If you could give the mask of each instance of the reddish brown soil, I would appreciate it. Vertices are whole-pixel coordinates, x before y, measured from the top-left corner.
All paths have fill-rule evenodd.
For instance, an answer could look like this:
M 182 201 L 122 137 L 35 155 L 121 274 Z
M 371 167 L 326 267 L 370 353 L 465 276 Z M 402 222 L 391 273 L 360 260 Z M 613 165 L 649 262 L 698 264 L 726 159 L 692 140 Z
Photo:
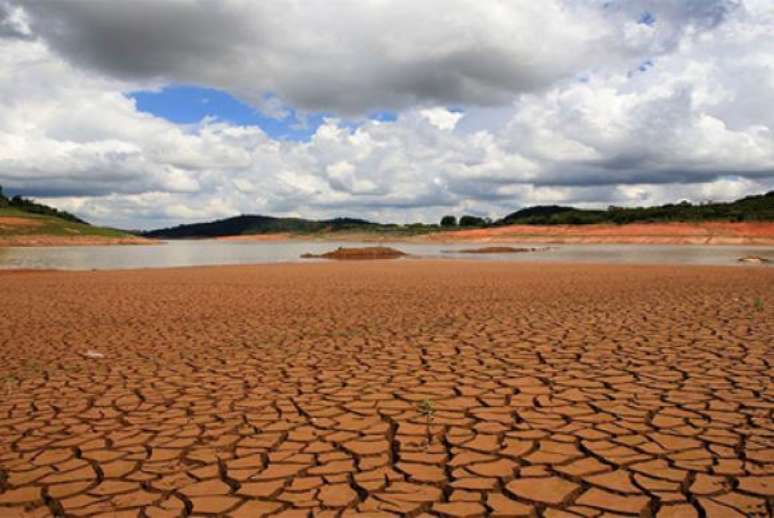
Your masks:
M 405 252 L 388 247 L 375 246 L 369 247 L 350 248 L 340 247 L 333 251 L 320 254 L 305 253 L 300 257 L 304 258 L 318 258 L 340 260 L 363 260 L 386 259 L 394 259 L 406 256 Z
M 610 516 L 707 517 L 771 516 L 774 502 L 774 298 L 774 270 L 766 268 L 649 267 L 403 261 L 108 272 L 60 272 L 4 276 L 0 286 L 0 370 L 5 394 L 0 400 L 0 516 L 235 516 L 430 516 Z M 431 427 L 419 410 L 426 399 L 433 404 Z M 83 356 L 90 350 L 105 355 L 102 359 Z
M 565 225 L 549 226 L 515 225 L 484 229 L 463 230 L 451 232 L 441 232 L 424 236 L 424 240 L 436 241 L 489 242 L 514 242 L 579 243 L 666 244 L 751 244 L 774 245 L 774 223 L 744 223 L 707 222 L 697 223 L 639 224 L 615 225 Z
M 59 246 L 89 246 L 112 245 L 142 245 L 157 244 L 159 241 L 139 237 L 131 236 L 118 238 L 95 236 L 79 236 L 75 235 L 67 236 L 61 236 L 38 234 L 32 235 L 22 235 L 6 236 L 0 237 L 0 247 L 6 246 L 11 247 Z
M 31 218 L 11 217 L 0 217 L 0 227 L 12 228 L 13 227 L 38 227 L 42 225 L 42 222 Z
M 274 241 L 298 239 L 310 239 L 371 242 L 396 241 L 423 242 L 515 243 L 622 244 L 663 244 L 677 245 L 681 244 L 736 245 L 774 245 L 774 223 L 769 222 L 753 223 L 706 222 L 700 223 L 635 224 L 621 225 L 559 225 L 555 226 L 515 225 L 492 228 L 437 232 L 413 236 L 398 237 L 388 234 L 368 232 L 336 232 L 303 236 L 284 233 L 226 237 L 217 239 L 232 241 Z
M 19 275 L 30 274 L 35 275 L 43 273 L 54 272 L 58 270 L 50 269 L 8 269 L 0 268 L 0 276 L 14 276 Z

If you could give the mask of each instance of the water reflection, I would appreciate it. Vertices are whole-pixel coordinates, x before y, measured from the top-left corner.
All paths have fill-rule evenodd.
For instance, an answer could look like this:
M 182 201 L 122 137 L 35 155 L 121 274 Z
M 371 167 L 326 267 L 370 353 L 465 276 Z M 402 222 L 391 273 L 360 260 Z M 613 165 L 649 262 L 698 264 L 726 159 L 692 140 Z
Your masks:
M 175 241 L 150 246 L 35 247 L 25 248 L 0 248 L 0 268 L 61 269 L 71 270 L 124 269 L 288 262 L 302 261 L 299 256 L 304 252 L 321 253 L 342 246 L 372 246 L 374 243 L 355 243 L 288 241 L 276 242 Z M 460 254 L 453 251 L 469 248 L 480 248 L 482 244 L 439 244 L 383 243 L 418 257 L 454 260 L 504 261 L 527 262 L 535 261 L 560 262 L 650 264 L 739 265 L 737 258 L 748 255 L 756 255 L 774 259 L 774 247 L 758 246 L 614 245 L 550 245 L 548 250 L 517 254 Z M 534 247 L 539 245 L 530 244 L 523 246 Z

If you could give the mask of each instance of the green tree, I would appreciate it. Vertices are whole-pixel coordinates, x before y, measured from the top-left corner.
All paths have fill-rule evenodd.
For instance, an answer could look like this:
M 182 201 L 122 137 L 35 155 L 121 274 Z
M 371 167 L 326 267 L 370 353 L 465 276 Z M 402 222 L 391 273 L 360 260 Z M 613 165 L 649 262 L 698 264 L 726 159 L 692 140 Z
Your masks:
M 459 226 L 465 227 L 478 226 L 486 226 L 487 222 L 484 218 L 473 216 L 467 215 L 463 215 L 459 221 Z
M 452 227 L 457 226 L 457 220 L 455 216 L 451 215 L 446 215 L 441 218 L 440 225 L 443 227 Z

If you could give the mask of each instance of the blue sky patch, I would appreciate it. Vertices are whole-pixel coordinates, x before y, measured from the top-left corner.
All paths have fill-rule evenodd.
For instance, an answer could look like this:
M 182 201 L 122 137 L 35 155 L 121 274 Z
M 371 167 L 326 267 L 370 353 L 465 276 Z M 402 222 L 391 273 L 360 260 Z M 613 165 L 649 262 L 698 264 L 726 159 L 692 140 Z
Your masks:
M 651 13 L 646 11 L 641 14 L 638 20 L 638 23 L 650 26 L 652 26 L 655 24 L 656 20 L 655 16 Z
M 308 140 L 323 122 L 324 114 L 313 114 L 301 119 L 293 110 L 283 119 L 276 119 L 265 115 L 248 104 L 221 90 L 194 86 L 180 85 L 166 87 L 158 91 L 142 91 L 132 92 L 127 95 L 135 101 L 137 109 L 177 124 L 194 124 L 209 116 L 221 121 L 244 126 L 258 126 L 273 138 L 291 140 Z
M 127 95 L 135 101 L 137 109 L 177 124 L 196 124 L 206 117 L 213 117 L 221 121 L 244 126 L 258 126 L 272 138 L 285 140 L 306 141 L 310 139 L 329 114 L 321 113 L 301 115 L 291 109 L 285 118 L 279 119 L 265 115 L 255 108 L 226 92 L 216 89 L 186 85 L 167 86 L 159 91 L 135 91 Z M 388 111 L 378 111 L 368 115 L 369 119 L 384 122 L 395 122 L 398 114 Z M 353 131 L 361 124 L 357 122 L 342 120 L 342 125 Z
M 384 112 L 377 112 L 369 114 L 369 119 L 378 121 L 383 122 L 395 122 L 397 119 L 397 114 L 393 112 L 382 111 Z
M 655 66 L 655 61 L 649 59 L 642 62 L 636 69 L 632 69 L 627 72 L 627 77 L 631 79 L 632 78 L 639 74 L 646 73 L 647 71 Z

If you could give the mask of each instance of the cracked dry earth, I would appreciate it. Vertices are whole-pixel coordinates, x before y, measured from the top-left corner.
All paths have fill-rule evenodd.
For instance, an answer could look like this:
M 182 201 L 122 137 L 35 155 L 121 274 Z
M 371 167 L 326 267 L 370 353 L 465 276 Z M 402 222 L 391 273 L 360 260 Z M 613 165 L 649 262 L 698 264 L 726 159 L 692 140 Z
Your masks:
M 695 517 L 771 516 L 774 502 L 774 369 L 774 269 L 552 265 L 493 263 L 401 261 L 396 263 L 316 264 L 109 272 L 0 274 L 0 391 L 0 516 L 389 516 L 619 516 Z

